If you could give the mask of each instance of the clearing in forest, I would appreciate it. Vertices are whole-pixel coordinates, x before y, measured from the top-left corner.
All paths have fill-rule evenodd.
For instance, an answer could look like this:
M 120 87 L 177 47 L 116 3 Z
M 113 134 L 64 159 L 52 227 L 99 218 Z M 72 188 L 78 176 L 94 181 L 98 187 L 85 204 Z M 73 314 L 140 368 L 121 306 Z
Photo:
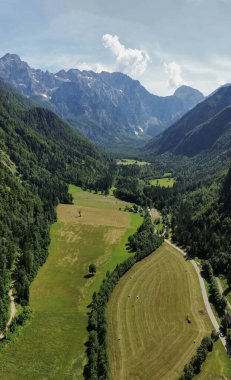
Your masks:
M 59 205 L 57 209 L 58 221 L 52 227 L 49 254 L 46 262 L 39 272 L 31 287 L 31 307 L 33 311 L 32 319 L 28 321 L 18 337 L 3 348 L 0 354 L 0 380 L 19 380 L 82 379 L 82 372 L 85 361 L 85 343 L 87 339 L 87 311 L 93 292 L 97 290 L 108 269 L 110 272 L 119 262 L 123 261 L 130 255 L 126 250 L 126 244 L 128 236 L 134 233 L 143 220 L 139 215 L 119 210 L 124 208 L 126 204 L 112 197 L 85 192 L 71 185 L 70 190 L 74 197 L 74 205 Z M 88 266 L 92 263 L 96 264 L 97 272 L 95 276 L 88 278 Z
M 119 165 L 136 165 L 140 166 L 149 165 L 151 164 L 149 162 L 133 159 L 118 159 L 117 161 L 116 159 L 116 164 Z
M 190 262 L 185 260 L 183 256 L 175 249 L 164 243 L 155 253 L 137 264 L 126 274 L 122 278 L 113 293 L 107 309 L 109 359 L 111 374 L 111 380 L 129 380 L 134 379 L 141 380 L 176 380 L 181 374 L 184 366 L 193 356 L 203 337 L 211 332 L 212 326 L 204 306 L 199 283 L 195 270 Z
M 164 178 L 159 178 L 153 179 L 149 181 L 152 186 L 169 187 L 173 187 L 174 183 L 175 183 L 175 179 L 171 177 L 162 177 Z

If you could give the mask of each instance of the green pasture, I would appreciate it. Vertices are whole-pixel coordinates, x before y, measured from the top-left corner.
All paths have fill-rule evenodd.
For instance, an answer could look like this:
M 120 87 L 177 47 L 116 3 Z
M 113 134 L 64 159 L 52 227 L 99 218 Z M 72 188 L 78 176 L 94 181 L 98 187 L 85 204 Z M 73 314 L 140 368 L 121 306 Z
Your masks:
M 175 183 L 175 179 L 170 177 L 165 177 L 163 178 L 159 178 L 150 180 L 149 183 L 154 186 L 167 187 L 173 187 L 174 183 Z
M 0 353 L 0 380 L 39 380 L 58 379 L 63 380 L 82 379 L 83 367 L 86 361 L 85 350 L 85 343 L 87 339 L 87 316 L 88 308 L 93 292 L 97 291 L 107 270 L 111 270 L 120 262 L 126 259 L 129 255 L 126 249 L 126 244 L 128 236 L 134 233 L 142 221 L 141 216 L 118 210 L 125 207 L 125 203 L 117 200 L 111 196 L 106 196 L 85 192 L 71 185 L 70 190 L 74 198 L 74 205 L 59 205 L 57 209 L 58 221 L 51 227 L 51 241 L 48 259 L 39 272 L 31 287 L 31 307 L 33 311 L 33 317 L 21 331 L 20 335 L 2 349 Z M 95 263 L 98 271 L 94 277 L 87 278 L 89 263 Z M 81 217 L 78 215 L 81 210 Z

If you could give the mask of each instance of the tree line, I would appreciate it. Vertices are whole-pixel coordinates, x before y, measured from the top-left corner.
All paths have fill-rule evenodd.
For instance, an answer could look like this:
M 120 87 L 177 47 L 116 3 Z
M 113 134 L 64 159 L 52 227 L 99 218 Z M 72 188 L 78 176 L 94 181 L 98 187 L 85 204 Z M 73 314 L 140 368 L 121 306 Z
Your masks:
M 203 275 L 208 282 L 209 284 L 209 299 L 212 304 L 213 304 L 219 316 L 219 317 L 223 317 L 226 309 L 227 303 L 224 296 L 220 294 L 216 280 L 214 276 L 212 267 L 209 261 L 204 261 L 202 264 L 202 271 Z
M 178 379 L 180 380 L 192 380 L 194 376 L 200 373 L 203 362 L 205 362 L 208 353 L 213 351 L 213 346 L 214 342 L 218 339 L 218 334 L 213 330 L 210 337 L 204 337 L 201 342 L 200 346 L 197 349 L 196 353 L 193 357 L 188 364 L 186 364 L 183 371 L 183 375 Z
M 109 367 L 107 353 L 106 334 L 107 336 L 107 325 L 105 313 L 107 305 L 114 288 L 124 274 L 136 263 L 152 253 L 154 251 L 162 244 L 163 238 L 154 234 L 153 231 L 152 221 L 148 213 L 146 213 L 143 223 L 135 234 L 129 238 L 129 246 L 131 251 L 134 252 L 129 258 L 120 264 L 111 272 L 107 272 L 106 276 L 102 283 L 98 292 L 93 294 L 88 321 L 88 335 L 87 350 L 86 350 L 88 361 L 84 369 L 84 378 L 88 380 L 104 380 L 108 379 L 109 371 Z
M 52 112 L 36 107 L 20 95 L 16 94 L 0 83 L 0 330 L 4 331 L 8 317 L 9 301 L 8 291 L 14 282 L 15 300 L 23 306 L 29 305 L 29 285 L 34 278 L 39 268 L 46 260 L 50 241 L 49 232 L 50 226 L 56 219 L 55 207 L 60 203 L 71 203 L 72 199 L 68 192 L 68 183 L 72 183 L 86 188 L 107 193 L 112 183 L 114 166 L 108 158 L 90 143 L 69 127 Z

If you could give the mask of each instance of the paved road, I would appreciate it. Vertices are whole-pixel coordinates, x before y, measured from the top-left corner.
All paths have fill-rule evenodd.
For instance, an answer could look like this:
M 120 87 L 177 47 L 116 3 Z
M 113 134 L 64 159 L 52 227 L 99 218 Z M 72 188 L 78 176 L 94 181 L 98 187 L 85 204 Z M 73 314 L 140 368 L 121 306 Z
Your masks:
M 197 264 L 194 260 L 190 260 L 190 261 L 194 267 L 196 272 L 197 273 L 200 285 L 205 307 L 213 325 L 215 330 L 218 332 L 219 330 L 219 325 L 215 317 L 210 305 L 207 294 L 204 281 L 202 276 L 201 275 L 200 270 Z M 231 346 L 230 348 L 227 344 L 226 339 L 227 338 L 219 336 L 221 341 L 227 352 L 229 356 L 230 358 L 231 356 Z M 167 243 L 176 249 L 180 252 L 186 257 L 186 253 L 168 240 L 166 238 L 165 241 Z

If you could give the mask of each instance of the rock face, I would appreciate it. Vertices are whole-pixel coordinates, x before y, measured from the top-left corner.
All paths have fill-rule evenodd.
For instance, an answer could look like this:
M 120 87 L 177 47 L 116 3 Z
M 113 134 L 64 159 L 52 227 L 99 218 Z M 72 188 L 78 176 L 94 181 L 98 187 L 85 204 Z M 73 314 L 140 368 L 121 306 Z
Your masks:
M 22 94 L 35 99 L 41 104 L 50 108 L 89 138 L 98 144 L 103 146 L 134 140 L 155 136 L 164 130 L 204 98 L 200 92 L 187 86 L 180 87 L 172 96 L 162 97 L 156 96 L 148 92 L 139 82 L 121 73 L 110 73 L 106 72 L 98 73 L 91 71 L 81 71 L 77 69 L 61 70 L 55 74 L 32 68 L 15 54 L 6 54 L 0 61 L 0 77 L 13 86 Z

